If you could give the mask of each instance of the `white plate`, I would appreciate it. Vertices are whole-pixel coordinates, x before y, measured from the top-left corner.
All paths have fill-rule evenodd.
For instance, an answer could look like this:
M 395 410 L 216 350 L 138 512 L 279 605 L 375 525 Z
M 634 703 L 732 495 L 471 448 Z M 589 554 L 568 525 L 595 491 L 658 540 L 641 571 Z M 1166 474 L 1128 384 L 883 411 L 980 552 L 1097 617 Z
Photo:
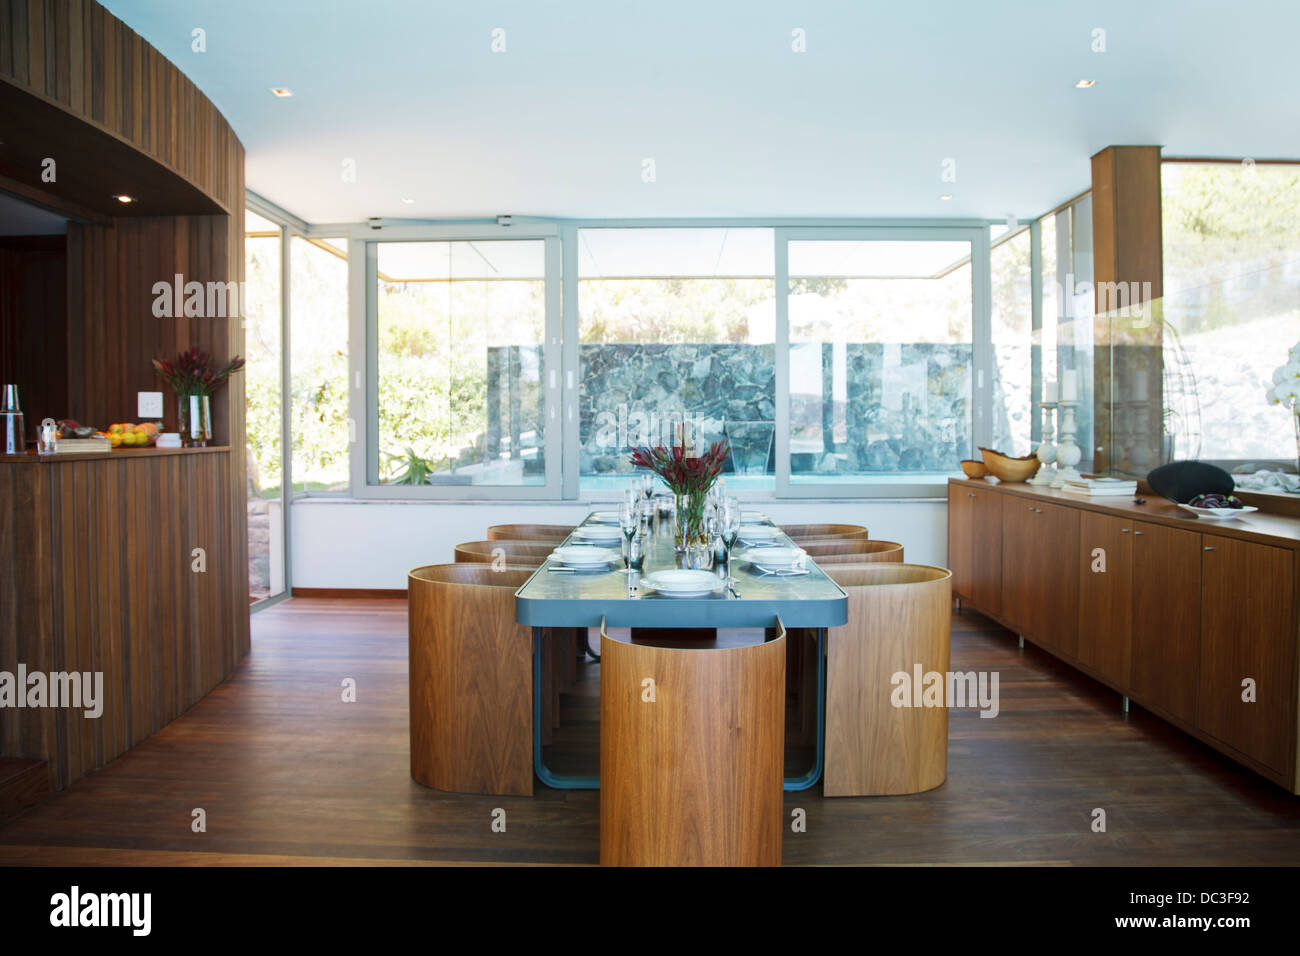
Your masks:
M 767 517 L 764 513 L 749 511 L 742 511 L 742 522 L 749 524 L 761 524 L 767 521 Z
M 807 552 L 799 547 L 773 547 L 747 550 L 742 556 L 743 560 L 747 560 L 766 571 L 781 570 L 787 570 L 806 565 L 807 557 Z
M 1200 517 L 1218 520 L 1230 520 L 1257 511 L 1257 507 L 1247 505 L 1240 508 L 1205 508 L 1197 507 L 1187 504 L 1179 504 L 1178 507 Z
M 576 528 L 573 533 L 573 537 L 579 540 L 586 541 L 615 542 L 621 538 L 622 533 L 618 527 L 599 525 L 590 525 Z
M 619 514 L 615 511 L 602 511 L 592 513 L 590 520 L 594 523 L 610 525 L 617 525 L 619 521 Z
M 609 549 L 584 545 L 571 545 L 558 548 L 551 555 L 552 559 L 564 565 L 577 568 L 582 567 L 596 567 L 607 564 L 616 558 L 616 553 Z
M 640 583 L 668 597 L 701 597 L 721 589 L 726 583 L 711 571 L 697 570 L 683 570 L 677 569 L 654 572 L 642 578 Z
M 773 540 L 781 535 L 781 530 L 771 525 L 751 524 L 742 524 L 739 530 L 739 537 L 744 540 L 757 541 L 764 541 Z

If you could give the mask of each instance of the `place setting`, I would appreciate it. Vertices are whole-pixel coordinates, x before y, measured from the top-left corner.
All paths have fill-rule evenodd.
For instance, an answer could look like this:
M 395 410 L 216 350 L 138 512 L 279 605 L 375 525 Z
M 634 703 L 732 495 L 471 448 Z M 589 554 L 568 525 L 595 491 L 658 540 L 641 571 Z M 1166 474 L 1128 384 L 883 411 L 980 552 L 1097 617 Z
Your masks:
M 748 563 L 755 572 L 763 576 L 779 576 L 783 577 L 802 576 L 810 574 L 809 557 L 806 551 L 799 547 L 773 546 L 755 549 L 751 547 L 739 556 Z
M 560 546 L 551 553 L 547 570 L 551 572 L 607 572 L 614 562 L 621 560 L 620 555 L 612 549 L 583 544 Z

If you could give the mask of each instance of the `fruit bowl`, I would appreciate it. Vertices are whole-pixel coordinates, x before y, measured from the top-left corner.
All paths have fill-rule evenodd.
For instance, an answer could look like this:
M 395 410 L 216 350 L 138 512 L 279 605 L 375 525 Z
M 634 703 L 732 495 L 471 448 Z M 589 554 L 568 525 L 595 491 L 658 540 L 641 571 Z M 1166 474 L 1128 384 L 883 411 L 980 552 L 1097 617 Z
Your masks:
M 989 470 L 983 461 L 971 460 L 963 460 L 959 463 L 963 471 L 968 478 L 975 479 L 984 478 L 989 474 Z
M 990 473 L 1000 481 L 1009 483 L 1024 482 L 1035 475 L 1041 465 L 1041 461 L 1033 454 L 1018 458 L 1007 456 L 994 450 L 981 447 L 980 451 L 985 465 Z
M 155 424 L 150 423 L 140 424 L 120 423 L 112 425 L 102 434 L 110 439 L 113 450 L 127 450 L 154 446 L 160 431 Z

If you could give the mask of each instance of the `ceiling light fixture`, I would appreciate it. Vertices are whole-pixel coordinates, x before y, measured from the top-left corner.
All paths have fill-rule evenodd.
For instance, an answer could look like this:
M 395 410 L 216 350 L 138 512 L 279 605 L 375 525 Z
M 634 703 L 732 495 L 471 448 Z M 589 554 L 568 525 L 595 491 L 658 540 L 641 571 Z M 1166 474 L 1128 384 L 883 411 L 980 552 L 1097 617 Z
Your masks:
M 414 204 L 415 200 L 414 198 L 402 198 L 401 201 L 404 204 Z
M 293 92 L 287 88 L 271 88 L 271 91 L 276 97 L 283 98 L 293 97 Z
M 944 194 L 939 197 L 941 201 L 949 201 L 954 197 L 950 194 Z
M 124 194 L 118 194 L 113 197 L 120 203 L 125 204 L 129 204 L 135 201 L 134 197 Z
M 1076 82 L 1075 87 L 1079 89 L 1087 89 L 1093 87 L 1096 81 L 1091 79 L 1082 79 Z

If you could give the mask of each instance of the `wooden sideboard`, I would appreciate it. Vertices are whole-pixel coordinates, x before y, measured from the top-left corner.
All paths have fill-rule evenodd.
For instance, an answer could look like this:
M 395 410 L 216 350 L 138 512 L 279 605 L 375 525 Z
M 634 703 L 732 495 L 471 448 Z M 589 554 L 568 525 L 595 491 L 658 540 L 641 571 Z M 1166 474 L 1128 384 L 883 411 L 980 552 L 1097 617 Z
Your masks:
M 1300 685 L 1300 519 L 1259 512 L 1227 523 L 1200 519 L 1163 500 L 1092 499 L 1028 485 L 954 479 L 949 482 L 949 556 L 954 596 L 1159 716 L 1294 793 L 1300 793 L 1297 720 Z M 1243 701 L 1245 680 L 1254 680 L 1255 701 Z

